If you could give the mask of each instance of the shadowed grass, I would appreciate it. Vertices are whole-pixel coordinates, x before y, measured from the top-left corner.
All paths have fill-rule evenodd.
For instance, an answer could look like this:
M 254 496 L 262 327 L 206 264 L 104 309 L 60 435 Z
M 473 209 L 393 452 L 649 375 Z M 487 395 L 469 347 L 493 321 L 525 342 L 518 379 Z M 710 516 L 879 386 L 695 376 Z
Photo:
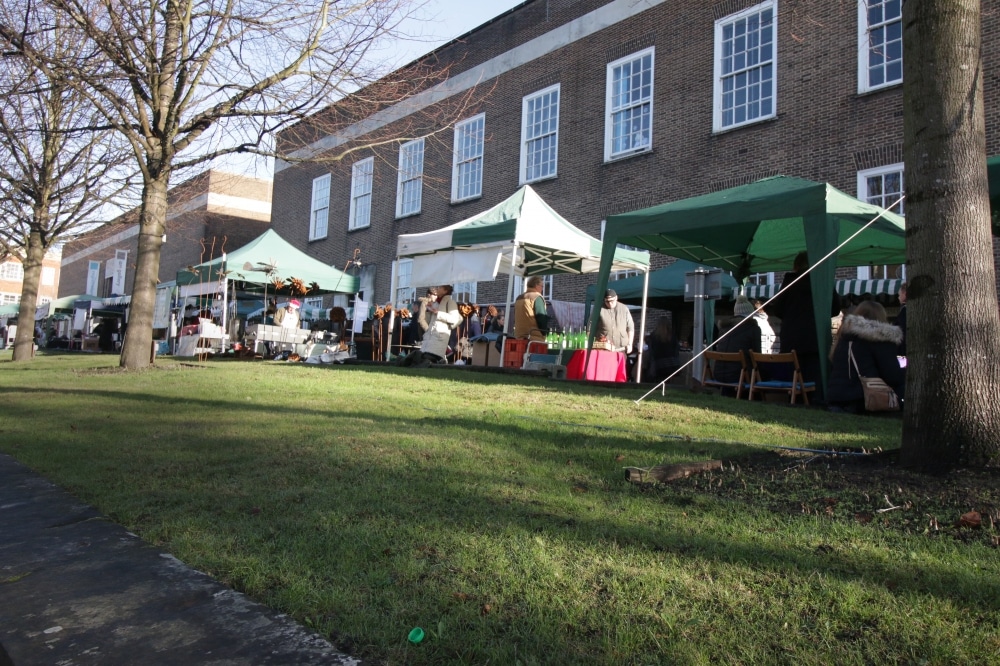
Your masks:
M 720 664 L 990 663 L 1000 651 L 1000 561 L 996 548 L 934 538 L 876 521 L 867 524 L 820 513 L 775 512 L 770 507 L 784 487 L 752 479 L 747 492 L 767 501 L 743 501 L 718 494 L 689 492 L 691 484 L 747 484 L 740 461 L 771 446 L 886 449 L 898 446 L 899 420 L 855 417 L 678 392 L 633 403 L 642 391 L 456 371 L 264 363 L 183 364 L 161 359 L 154 370 L 125 374 L 114 369 L 117 358 L 52 354 L 25 364 L 0 363 L 0 447 L 183 561 L 310 625 L 358 656 L 389 664 Z M 681 486 L 638 486 L 625 482 L 621 468 L 709 459 L 732 461 L 721 474 L 696 478 Z M 413 626 L 423 626 L 428 638 L 417 647 L 405 640 Z

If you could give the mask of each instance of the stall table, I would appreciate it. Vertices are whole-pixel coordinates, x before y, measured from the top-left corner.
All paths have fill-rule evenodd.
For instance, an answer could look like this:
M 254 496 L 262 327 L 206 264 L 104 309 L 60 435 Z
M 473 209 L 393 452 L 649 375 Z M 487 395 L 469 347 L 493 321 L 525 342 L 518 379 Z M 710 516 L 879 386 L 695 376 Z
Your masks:
M 587 356 L 587 350 L 575 350 L 567 363 L 566 377 L 571 380 L 584 379 L 594 381 L 623 382 L 627 381 L 626 364 L 625 353 L 612 351 L 595 349 L 590 351 L 590 358 L 584 373 L 584 366 Z

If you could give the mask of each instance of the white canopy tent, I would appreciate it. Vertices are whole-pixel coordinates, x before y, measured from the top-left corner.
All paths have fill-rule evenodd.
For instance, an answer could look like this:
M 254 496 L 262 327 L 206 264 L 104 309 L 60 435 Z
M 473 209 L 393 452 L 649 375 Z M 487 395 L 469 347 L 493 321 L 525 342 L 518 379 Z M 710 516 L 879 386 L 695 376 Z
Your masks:
M 411 285 L 420 286 L 469 281 L 494 281 L 500 272 L 508 275 L 507 302 L 508 312 L 514 300 L 514 276 L 595 273 L 600 267 L 602 245 L 600 241 L 574 226 L 554 210 L 528 185 L 524 185 L 506 200 L 475 216 L 436 231 L 398 236 L 397 259 L 412 259 Z M 647 252 L 617 249 L 611 262 L 614 270 L 649 271 L 649 256 Z M 396 294 L 397 279 L 394 275 L 391 294 Z M 511 319 L 509 315 L 505 320 L 505 330 L 509 329 Z

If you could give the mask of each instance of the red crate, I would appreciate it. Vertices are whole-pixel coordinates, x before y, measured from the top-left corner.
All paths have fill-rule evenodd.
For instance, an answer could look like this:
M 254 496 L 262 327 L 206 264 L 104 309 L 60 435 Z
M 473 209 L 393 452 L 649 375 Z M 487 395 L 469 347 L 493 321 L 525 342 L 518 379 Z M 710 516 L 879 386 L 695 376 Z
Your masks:
M 523 358 L 529 344 L 529 340 L 525 339 L 519 339 L 507 338 L 505 341 L 503 367 L 508 368 L 521 368 L 523 364 Z
M 548 350 L 547 343 L 540 341 L 533 341 L 525 339 L 516 339 L 508 338 L 505 343 L 503 367 L 508 368 L 521 368 L 523 365 L 525 352 L 529 352 L 546 354 Z

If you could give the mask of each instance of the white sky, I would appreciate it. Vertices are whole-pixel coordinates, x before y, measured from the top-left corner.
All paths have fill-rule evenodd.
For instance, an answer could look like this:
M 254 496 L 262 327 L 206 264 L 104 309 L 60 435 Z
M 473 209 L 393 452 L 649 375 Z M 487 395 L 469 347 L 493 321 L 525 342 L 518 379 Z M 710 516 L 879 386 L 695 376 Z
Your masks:
M 414 13 L 422 20 L 411 20 L 404 29 L 407 33 L 422 36 L 421 42 L 402 46 L 401 51 L 413 56 L 404 59 L 405 63 L 473 29 L 519 4 L 525 0 L 426 0 L 425 4 Z
M 400 40 L 391 49 L 375 53 L 374 57 L 398 67 L 408 63 L 518 5 L 525 0 L 415 0 L 415 4 L 424 3 L 418 8 L 413 10 L 413 17 L 404 21 L 399 31 L 410 38 Z M 266 178 L 273 177 L 273 159 L 254 158 L 248 155 L 229 155 L 218 160 L 213 167 L 228 171 Z

